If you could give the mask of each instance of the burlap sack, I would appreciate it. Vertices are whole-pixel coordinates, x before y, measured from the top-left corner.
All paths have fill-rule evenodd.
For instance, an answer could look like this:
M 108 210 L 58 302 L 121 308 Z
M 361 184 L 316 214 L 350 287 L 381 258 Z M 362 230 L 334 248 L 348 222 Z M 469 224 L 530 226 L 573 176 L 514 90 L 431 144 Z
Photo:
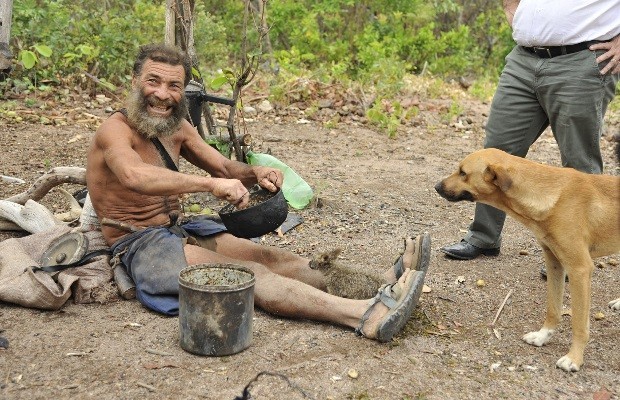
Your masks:
M 43 253 L 50 245 L 53 240 L 71 230 L 67 225 L 58 225 L 48 230 L 36 233 L 20 238 L 8 239 L 0 242 L 0 301 L 14 303 L 23 306 L 41 309 L 54 310 L 60 309 L 72 295 L 76 303 L 104 302 L 118 298 L 112 282 L 113 273 L 109 263 L 109 256 L 105 255 L 96 257 L 85 265 L 64 270 L 55 275 L 41 271 L 33 272 L 30 266 L 38 266 Z M 83 232 L 89 240 L 88 252 L 107 248 L 100 231 Z

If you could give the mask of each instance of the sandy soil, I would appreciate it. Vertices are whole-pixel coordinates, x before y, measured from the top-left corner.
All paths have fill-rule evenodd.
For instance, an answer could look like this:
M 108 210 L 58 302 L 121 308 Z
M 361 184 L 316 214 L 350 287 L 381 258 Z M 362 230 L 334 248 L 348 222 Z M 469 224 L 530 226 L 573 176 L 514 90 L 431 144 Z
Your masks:
M 179 320 L 151 313 L 134 300 L 119 300 L 101 304 L 74 304 L 71 299 L 59 312 L 28 309 L 5 303 L 0 303 L 0 334 L 10 342 L 7 350 L 0 350 L 0 397 L 7 399 L 72 398 L 129 399 L 143 397 L 155 399 L 183 398 L 234 399 L 260 372 L 264 372 L 249 388 L 254 399 L 526 399 L 618 399 L 620 395 L 620 315 L 607 308 L 607 302 L 620 296 L 620 255 L 597 259 L 593 283 L 591 339 L 586 351 L 586 364 L 580 372 L 570 374 L 555 368 L 555 361 L 569 349 L 571 319 L 567 315 L 551 344 L 538 349 L 521 341 L 522 334 L 538 329 L 544 317 L 545 283 L 538 274 L 543 258 L 532 234 L 510 219 L 506 223 L 502 253 L 497 257 L 484 257 L 471 261 L 447 260 L 438 249 L 461 238 L 471 220 L 474 204 L 450 204 L 435 193 L 433 185 L 452 170 L 463 156 L 481 147 L 488 104 L 467 103 L 460 120 L 443 124 L 432 107 L 418 115 L 416 122 L 402 128 L 395 139 L 350 121 L 328 129 L 317 123 L 300 123 L 303 116 L 291 112 L 284 118 L 265 117 L 247 123 L 257 151 L 268 151 L 290 165 L 313 186 L 319 201 L 299 212 L 305 222 L 281 237 L 272 234 L 262 238 L 265 245 L 281 247 L 307 256 L 332 247 L 342 247 L 341 261 L 351 266 L 381 272 L 389 267 L 401 249 L 403 237 L 427 231 L 433 239 L 431 262 L 426 281 L 429 289 L 403 332 L 387 345 L 357 337 L 351 330 L 326 324 L 280 318 L 255 310 L 252 346 L 239 354 L 223 357 L 203 357 L 190 354 L 179 348 Z M 96 124 L 71 123 L 65 127 L 5 120 L 0 120 L 1 174 L 19 177 L 31 183 L 51 166 L 85 166 L 85 151 Z M 552 136 L 547 132 L 533 147 L 528 158 L 558 166 L 559 154 Z M 606 173 L 620 175 L 608 137 L 619 127 L 611 123 L 601 144 L 606 158 Z M 0 199 L 25 190 L 25 185 L 0 183 Z M 58 212 L 66 205 L 51 193 L 42 202 Z M 220 205 L 204 195 L 189 199 L 217 209 Z M 508 292 L 513 292 L 498 318 L 494 331 L 489 327 Z M 0 232 L 0 240 L 21 235 Z M 606 316 L 600 320 L 593 317 L 598 311 Z M 481 288 L 475 284 L 480 278 L 486 282 Z M 103 117 L 103 110 L 88 111 Z M 565 301 L 570 304 L 570 283 Z

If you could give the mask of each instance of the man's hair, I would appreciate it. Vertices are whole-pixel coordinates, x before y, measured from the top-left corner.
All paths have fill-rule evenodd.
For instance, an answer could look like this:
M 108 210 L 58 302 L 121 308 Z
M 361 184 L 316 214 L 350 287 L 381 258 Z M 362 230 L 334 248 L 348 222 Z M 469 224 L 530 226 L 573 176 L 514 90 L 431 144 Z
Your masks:
M 187 85 L 191 78 L 191 67 L 189 59 L 183 51 L 176 47 L 163 44 L 148 44 L 146 45 L 140 46 L 133 68 L 133 74 L 135 78 L 141 74 L 144 63 L 148 60 L 164 63 L 174 66 L 181 65 L 183 67 L 185 74 L 184 84 Z

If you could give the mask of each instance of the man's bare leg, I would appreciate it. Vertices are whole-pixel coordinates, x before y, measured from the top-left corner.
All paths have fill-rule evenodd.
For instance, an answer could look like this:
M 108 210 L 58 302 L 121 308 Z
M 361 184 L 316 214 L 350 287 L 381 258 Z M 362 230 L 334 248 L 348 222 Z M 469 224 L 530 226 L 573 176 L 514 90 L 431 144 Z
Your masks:
M 334 296 L 305 283 L 274 273 L 270 268 L 252 261 L 242 260 L 226 256 L 219 252 L 217 253 L 202 247 L 187 245 L 185 249 L 187 261 L 190 265 L 204 263 L 231 263 L 244 266 L 252 270 L 255 275 L 255 302 L 257 306 L 273 314 L 291 318 L 298 318 L 329 322 L 353 328 L 359 327 L 363 316 L 369 308 L 369 300 L 360 300 L 346 299 Z M 373 305 L 361 330 L 364 336 L 371 338 L 375 338 L 377 334 L 376 330 L 390 310 L 380 302 Z M 399 280 L 398 286 L 405 287 L 412 274 L 408 268 Z M 407 250 L 404 255 L 403 262 L 407 265 L 411 265 L 413 253 Z M 222 250 L 221 241 L 217 250 Z M 225 239 L 226 247 L 229 242 Z M 406 295 L 402 293 L 397 296 Z
M 237 260 L 241 260 L 253 262 L 260 264 L 270 269 L 273 273 L 303 282 L 309 285 L 324 291 L 326 290 L 326 283 L 324 275 L 319 271 L 311 269 L 309 265 L 310 260 L 288 251 L 271 246 L 260 245 L 246 239 L 242 239 L 226 233 L 204 238 L 198 240 L 200 246 L 219 254 Z M 200 263 L 198 262 L 191 262 L 190 265 Z
M 204 238 L 198 239 L 200 246 L 232 258 L 249 261 L 253 261 L 268 267 L 274 273 L 303 282 L 321 290 L 326 291 L 326 281 L 322 272 L 309 268 L 309 259 L 300 256 L 288 251 L 274 247 L 257 244 L 246 239 L 237 238 L 229 234 L 222 234 Z M 405 249 L 403 255 L 403 270 L 407 268 L 416 269 L 426 269 L 427 265 L 422 265 L 428 262 L 428 257 L 424 257 L 422 249 L 423 245 L 429 246 L 430 238 L 427 233 L 416 237 L 405 239 Z M 386 283 L 393 283 L 397 281 L 393 265 L 383 274 Z M 421 240 L 426 235 L 426 241 Z M 423 249 L 429 252 L 430 249 Z

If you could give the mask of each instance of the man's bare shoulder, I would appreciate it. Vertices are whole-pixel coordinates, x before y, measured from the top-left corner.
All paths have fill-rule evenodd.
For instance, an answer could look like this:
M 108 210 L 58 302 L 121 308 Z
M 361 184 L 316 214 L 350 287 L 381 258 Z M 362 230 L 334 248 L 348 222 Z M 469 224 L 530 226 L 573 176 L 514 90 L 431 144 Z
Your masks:
M 126 117 L 118 111 L 106 119 L 102 123 L 95 132 L 94 140 L 98 147 L 107 147 L 115 142 L 118 145 L 123 142 L 128 143 L 133 143 L 134 141 L 135 132 L 128 123 Z
M 186 138 L 200 138 L 200 135 L 199 135 L 197 130 L 190 122 L 185 119 L 181 122 L 181 125 L 178 133 Z
M 127 119 L 121 112 L 116 112 L 104 120 L 97 130 L 96 134 L 101 134 L 109 132 L 119 131 L 126 132 L 131 132 L 132 130 L 127 121 Z

